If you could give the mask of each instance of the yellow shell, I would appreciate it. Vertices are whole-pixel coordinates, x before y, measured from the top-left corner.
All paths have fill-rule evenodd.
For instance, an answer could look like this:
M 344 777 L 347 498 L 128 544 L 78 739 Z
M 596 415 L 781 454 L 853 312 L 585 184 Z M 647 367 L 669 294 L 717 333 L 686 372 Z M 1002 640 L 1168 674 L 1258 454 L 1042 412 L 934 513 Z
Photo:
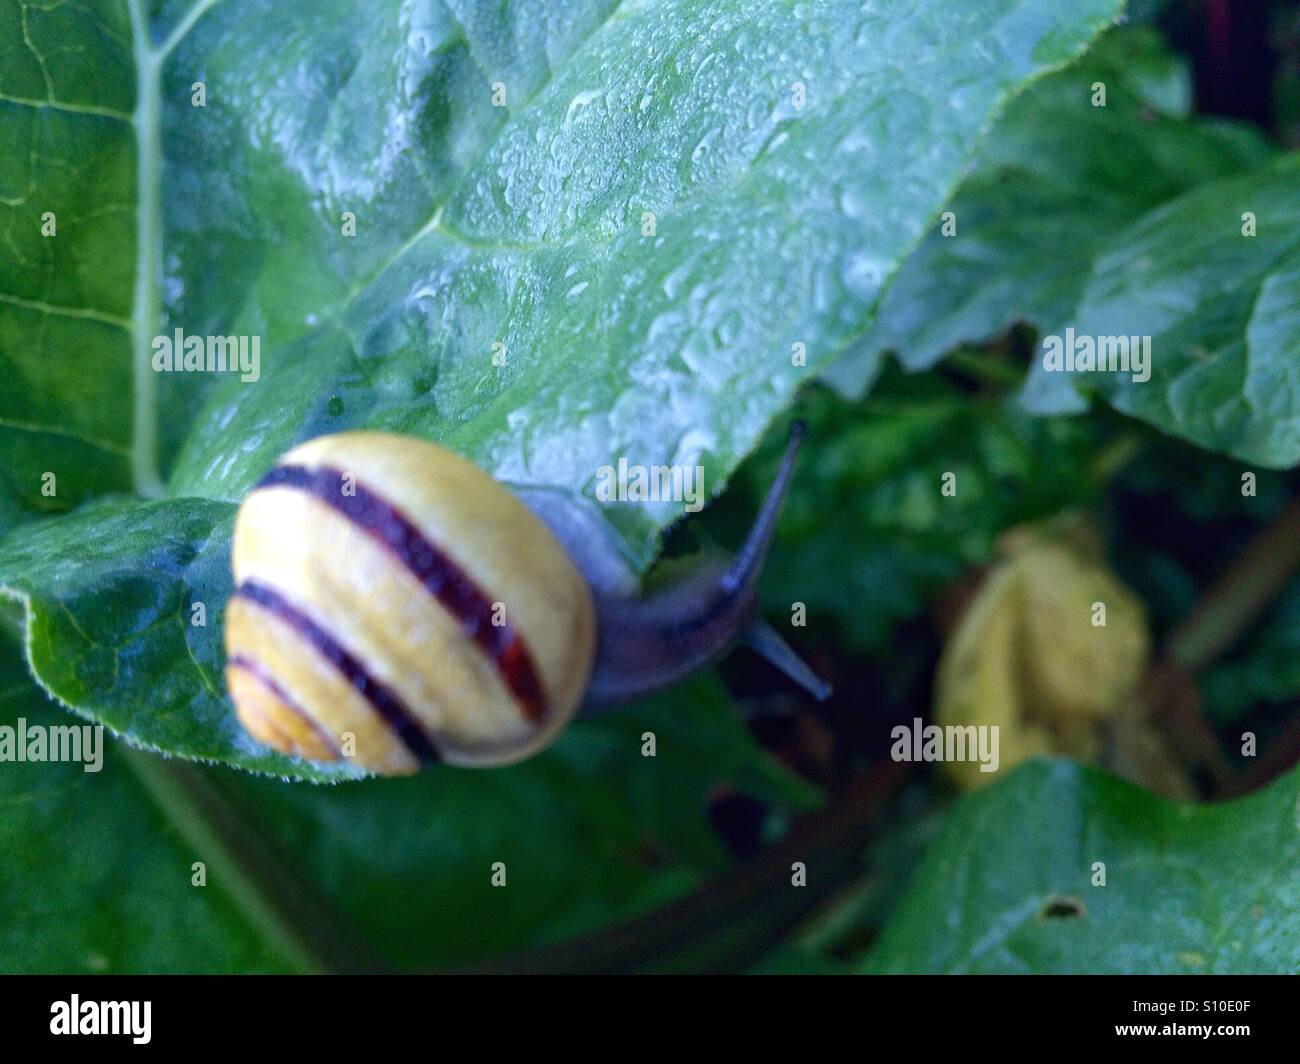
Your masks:
M 474 465 L 431 443 L 389 433 L 349 433 L 315 439 L 287 453 L 242 504 L 235 526 L 232 559 L 236 589 L 226 614 L 227 685 L 241 721 L 252 736 L 285 753 L 321 761 L 348 758 L 379 774 L 408 774 L 430 759 L 465 765 L 497 765 L 523 759 L 550 743 L 577 710 L 587 688 L 595 650 L 595 610 L 587 583 L 551 531 L 506 488 Z

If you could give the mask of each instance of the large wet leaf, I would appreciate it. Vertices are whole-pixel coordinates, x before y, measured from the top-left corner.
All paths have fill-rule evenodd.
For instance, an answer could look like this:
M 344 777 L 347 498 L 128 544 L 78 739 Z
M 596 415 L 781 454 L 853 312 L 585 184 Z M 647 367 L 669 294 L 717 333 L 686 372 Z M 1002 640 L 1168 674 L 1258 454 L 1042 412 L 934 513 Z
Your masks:
M 1125 973 L 1300 972 L 1300 771 L 1243 800 L 1207 805 L 1168 802 L 1132 786 L 1069 762 L 1031 762 L 981 793 L 966 797 L 948 818 L 865 966 L 872 972 Z M 1105 885 L 1093 885 L 1098 862 L 1104 864 Z
M 1015 101 L 980 150 L 975 166 L 948 208 L 955 219 L 956 235 L 944 235 L 938 222 L 895 279 L 866 338 L 826 372 L 829 381 L 847 394 L 860 395 L 875 377 L 885 351 L 893 351 L 908 369 L 926 369 L 960 344 L 993 339 L 1019 321 L 1046 335 L 1151 336 L 1151 380 L 1137 381 L 1119 372 L 1077 375 L 1044 372 L 1039 349 L 1025 393 L 1025 406 L 1037 413 L 1072 413 L 1087 408 L 1079 393 L 1097 393 L 1119 409 L 1198 445 L 1268 467 L 1284 468 L 1300 462 L 1300 332 L 1294 311 L 1297 250 L 1297 165 L 1293 159 L 1269 164 L 1275 152 L 1250 128 L 1187 118 L 1186 74 L 1149 29 L 1112 31 L 1080 63 L 1044 79 Z M 1248 211 L 1258 235 L 1244 235 Z
M 701 463 L 715 492 L 800 385 L 864 328 L 884 282 L 944 199 L 991 113 L 1022 83 L 1074 57 L 1118 10 L 1119 0 L 983 0 L 979 3 L 826 0 L 793 6 L 750 2 L 515 4 L 254 0 L 118 1 L 87 6 L 4 3 L 0 23 L 0 526 L 72 508 L 105 491 L 123 494 L 77 515 L 33 521 L 0 542 L 0 584 L 27 606 L 31 663 L 47 691 L 145 746 L 295 775 L 314 770 L 247 748 L 233 727 L 218 679 L 224 552 L 233 504 L 282 449 L 308 436 L 357 425 L 404 431 L 445 442 L 503 479 L 589 493 L 596 469 L 624 455 L 633 463 Z M 152 338 L 181 329 L 190 336 L 256 336 L 262 343 L 257 377 L 152 372 Z M 631 559 L 644 567 L 679 505 L 611 510 Z M 185 627 L 196 600 L 208 606 L 207 628 Z
M 1014 101 L 979 150 L 973 169 L 948 207 L 956 231 L 946 233 L 937 222 L 891 283 L 877 319 L 862 343 L 826 371 L 828 380 L 846 394 L 861 395 L 874 378 L 884 353 L 892 351 L 909 370 L 927 369 L 961 344 L 992 340 L 1020 321 L 1048 333 L 1064 326 L 1084 293 L 1096 256 L 1148 210 L 1206 182 L 1252 169 L 1269 160 L 1274 152 L 1252 128 L 1206 119 L 1189 120 L 1190 77 L 1182 61 L 1172 56 L 1155 31 L 1144 27 L 1112 29 L 1078 64 L 1044 78 Z

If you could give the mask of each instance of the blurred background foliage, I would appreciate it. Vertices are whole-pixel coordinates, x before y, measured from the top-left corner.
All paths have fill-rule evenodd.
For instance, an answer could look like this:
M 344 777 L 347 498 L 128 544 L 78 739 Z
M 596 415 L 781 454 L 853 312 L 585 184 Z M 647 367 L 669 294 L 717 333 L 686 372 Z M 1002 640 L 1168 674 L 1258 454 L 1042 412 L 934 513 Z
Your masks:
M 1258 167 L 1300 139 L 1300 16 L 1292 4 L 1259 4 L 1269 60 L 1238 96 L 1205 71 L 1204 27 L 1216 4 L 1140 2 L 1079 66 L 1044 78 L 1010 106 L 979 152 L 953 207 L 979 236 L 965 244 L 925 241 L 889 291 L 878 323 L 825 384 L 807 388 L 790 414 L 809 423 L 807 442 L 763 586 L 765 612 L 783 627 L 801 602 L 808 619 L 790 638 L 837 690 L 818 706 L 746 651 L 655 702 L 574 727 L 542 757 L 489 775 L 437 768 L 412 779 L 302 788 L 140 753 L 111 742 L 101 779 L 72 766 L 10 766 L 0 777 L 0 850 L 11 874 L 0 877 L 0 969 L 76 971 L 232 971 L 476 967 L 516 970 L 995 971 L 1294 971 L 1300 968 L 1300 861 L 1296 818 L 1300 667 L 1300 578 L 1286 544 L 1247 554 L 1272 529 L 1295 538 L 1296 472 L 1265 470 L 1206 452 L 1096 405 L 1087 416 L 1029 414 L 1023 392 L 1037 335 L 1074 306 L 1104 240 L 1190 187 Z M 1166 757 L 1191 779 L 1197 802 L 1175 804 L 1111 773 L 1061 760 L 1036 760 L 966 798 L 930 766 L 889 761 L 891 726 L 931 717 L 935 671 L 948 636 L 1015 535 L 1083 514 L 1099 535 L 1109 567 L 1142 601 L 1158 664 L 1243 583 L 1241 573 L 1276 567 L 1274 586 L 1233 614 L 1212 658 L 1144 690 Z M 780 423 L 736 475 L 723 498 L 669 536 L 669 556 L 708 540 L 737 544 L 773 474 L 787 430 Z M 13 626 L 0 643 L 0 723 L 64 721 L 25 675 Z M 1082 126 L 1058 120 L 1067 94 L 1096 79 L 1110 86 L 1109 111 Z M 1258 735 L 1259 757 L 1239 757 L 1243 730 Z M 807 864 L 809 887 L 791 888 L 792 862 Z M 509 889 L 489 885 L 494 861 L 506 863 Z M 211 887 L 190 886 L 199 853 Z M 938 494 L 944 473 L 956 474 L 957 496 Z M 640 756 L 643 733 L 655 733 L 656 758 Z M 1094 886 L 1094 861 L 1106 863 L 1107 887 Z

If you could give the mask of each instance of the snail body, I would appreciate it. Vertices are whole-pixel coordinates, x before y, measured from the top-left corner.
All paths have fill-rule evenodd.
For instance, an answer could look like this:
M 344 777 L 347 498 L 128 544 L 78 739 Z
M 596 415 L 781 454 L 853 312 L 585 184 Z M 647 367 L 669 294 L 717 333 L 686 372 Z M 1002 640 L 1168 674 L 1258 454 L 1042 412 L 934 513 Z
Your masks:
M 487 767 L 522 760 L 549 744 L 579 711 L 606 708 L 663 688 L 710 662 L 742 637 L 820 695 L 825 687 L 756 616 L 756 580 L 791 473 L 796 439 L 746 547 L 734 560 L 708 560 L 686 580 L 643 598 L 593 520 L 584 520 L 567 498 L 513 492 L 475 465 L 434 444 L 392 433 L 356 432 L 318 438 L 287 452 L 245 499 L 236 521 L 232 551 L 235 588 L 226 614 L 227 685 L 241 722 L 253 737 L 284 753 L 322 762 L 348 757 L 378 775 L 405 775 L 432 761 Z

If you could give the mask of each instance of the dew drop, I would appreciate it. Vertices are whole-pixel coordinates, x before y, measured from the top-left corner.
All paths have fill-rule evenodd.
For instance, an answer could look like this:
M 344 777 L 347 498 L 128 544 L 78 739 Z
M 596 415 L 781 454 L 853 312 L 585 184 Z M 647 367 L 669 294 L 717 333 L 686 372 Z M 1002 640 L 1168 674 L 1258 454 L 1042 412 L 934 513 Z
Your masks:
M 570 125 L 577 114 L 587 107 L 590 103 L 601 95 L 601 90 L 589 90 L 575 95 L 569 104 L 564 121 L 566 126 Z

